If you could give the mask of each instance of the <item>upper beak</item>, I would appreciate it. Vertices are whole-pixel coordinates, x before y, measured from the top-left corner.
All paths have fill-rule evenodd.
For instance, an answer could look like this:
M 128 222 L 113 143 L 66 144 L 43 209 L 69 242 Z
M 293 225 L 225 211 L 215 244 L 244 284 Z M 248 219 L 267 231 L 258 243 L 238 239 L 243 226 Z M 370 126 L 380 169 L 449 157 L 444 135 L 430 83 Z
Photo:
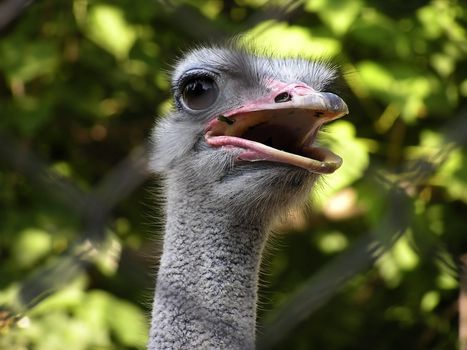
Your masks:
M 276 86 L 272 89 L 271 93 L 266 96 L 250 102 L 239 108 L 224 114 L 227 117 L 231 115 L 262 110 L 283 109 L 291 109 L 291 108 L 312 110 L 316 111 L 315 116 L 326 119 L 328 121 L 339 118 L 349 113 L 347 105 L 342 98 L 335 94 L 330 92 L 321 92 L 317 91 L 305 84 L 301 83 L 297 84 L 290 84 L 283 86 Z

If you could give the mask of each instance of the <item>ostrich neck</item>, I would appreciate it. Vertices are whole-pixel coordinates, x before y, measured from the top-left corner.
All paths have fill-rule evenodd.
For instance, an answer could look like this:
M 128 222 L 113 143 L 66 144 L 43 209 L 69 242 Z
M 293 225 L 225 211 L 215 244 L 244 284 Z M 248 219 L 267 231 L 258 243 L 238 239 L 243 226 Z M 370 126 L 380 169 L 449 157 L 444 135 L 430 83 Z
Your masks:
M 167 218 L 163 249 L 157 281 L 149 344 L 149 349 L 254 349 L 258 274 L 261 254 L 266 238 L 266 225 L 261 223 L 259 219 L 243 223 L 230 208 L 222 208 L 221 204 L 209 201 L 209 191 L 203 190 L 188 191 L 178 188 L 172 190 L 169 185 L 167 200 Z

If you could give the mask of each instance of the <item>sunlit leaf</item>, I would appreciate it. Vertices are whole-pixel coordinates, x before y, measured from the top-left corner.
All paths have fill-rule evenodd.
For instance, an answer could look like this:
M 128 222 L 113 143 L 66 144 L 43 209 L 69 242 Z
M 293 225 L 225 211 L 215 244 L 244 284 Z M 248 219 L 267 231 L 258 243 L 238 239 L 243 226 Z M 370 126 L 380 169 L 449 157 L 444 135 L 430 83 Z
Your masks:
M 445 77 L 449 76 L 454 70 L 455 68 L 455 63 L 452 57 L 446 55 L 440 54 L 435 54 L 431 56 L 431 62 L 432 64 L 438 72 L 439 74 Z
M 338 252 L 343 250 L 349 245 L 348 240 L 345 235 L 337 231 L 325 233 L 318 239 L 318 245 L 320 249 L 324 252 L 329 254 Z
M 464 146 L 463 148 L 453 148 L 449 153 L 445 160 L 439 166 L 435 175 L 431 181 L 438 186 L 445 187 L 451 198 L 460 199 L 467 203 L 467 166 L 465 160 L 467 151 Z M 421 133 L 421 141 L 419 147 L 408 148 L 408 153 L 411 158 L 424 157 L 435 159 L 439 156 L 440 152 L 448 146 L 444 143 L 445 141 L 441 135 L 433 131 L 426 130 Z
M 442 289 L 457 289 L 459 286 L 459 282 L 457 278 L 451 274 L 445 273 L 447 272 L 443 272 L 438 276 L 437 281 L 437 285 Z
M 194 1 L 193 5 L 199 8 L 204 15 L 209 18 L 214 19 L 217 17 L 223 8 L 223 3 L 222 1 L 214 0 L 208 0 L 206 1 L 199 2 Z
M 124 346 L 142 347 L 146 345 L 147 339 L 147 322 L 142 311 L 134 305 L 123 300 L 113 299 L 109 305 L 107 316 L 107 321 L 115 336 Z
M 282 22 L 270 21 L 266 21 L 248 31 L 242 39 L 249 44 L 280 56 L 294 55 L 292 56 L 300 55 L 310 57 L 332 57 L 338 54 L 341 48 L 339 41 L 331 38 L 313 35 L 310 29 L 304 27 L 289 25 Z
M 369 151 L 366 142 L 359 140 L 356 136 L 356 131 L 354 126 L 348 121 L 337 121 L 328 125 L 323 133 L 323 142 L 325 141 L 333 151 L 343 159 L 343 164 L 337 171 L 332 174 L 327 175 L 322 178 L 322 187 L 314 197 L 316 205 L 322 205 L 332 194 L 349 185 L 362 176 L 369 163 Z
M 136 31 L 126 20 L 123 12 L 120 8 L 110 5 L 104 5 L 102 4 L 93 6 L 90 10 L 88 20 L 85 26 L 85 31 L 90 38 L 100 46 L 115 56 L 120 59 L 126 58 L 136 39 Z
M 425 294 L 421 300 L 420 305 L 421 310 L 425 312 L 429 312 L 433 310 L 439 303 L 440 299 L 440 293 L 437 291 L 430 291 L 426 293 Z
M 337 34 L 340 35 L 344 34 L 353 23 L 354 22 L 362 7 L 362 2 L 358 0 L 354 1 L 338 0 L 309 0 L 306 4 L 306 9 L 310 11 L 316 11 L 324 22 Z
M 103 274 L 108 275 L 112 275 L 116 272 L 119 265 L 120 258 L 122 247 L 120 242 L 112 232 L 108 238 L 102 245 L 99 250 L 96 254 L 93 259 L 97 266 Z
M 366 87 L 371 90 L 377 93 L 382 94 L 386 93 L 390 91 L 394 83 L 394 78 L 389 70 L 385 67 L 375 62 L 364 61 L 359 64 L 357 68 L 360 75 L 364 81 Z
M 442 33 L 442 27 L 438 19 L 440 14 L 437 10 L 435 6 L 425 6 L 417 11 L 417 16 L 421 23 L 423 24 L 425 29 L 424 33 L 431 38 L 438 38 Z
M 406 235 L 398 240 L 392 249 L 392 253 L 396 262 L 401 269 L 407 271 L 414 270 L 417 266 L 419 262 L 419 258 L 409 243 Z
M 24 268 L 34 265 L 40 259 L 50 252 L 52 248 L 52 242 L 50 234 L 47 232 L 38 228 L 29 228 L 18 233 L 19 237 L 16 242 L 13 248 L 16 264 Z
M 376 265 L 381 276 L 388 287 L 394 288 L 400 285 L 402 277 L 402 272 L 392 254 L 386 253 L 377 261 Z
M 398 107 L 401 111 L 401 115 L 408 123 L 413 123 L 415 119 L 424 115 L 426 109 L 425 104 L 425 100 L 436 88 L 428 77 L 424 76 L 418 76 L 417 70 L 413 67 L 400 65 L 397 67 L 387 67 L 375 62 L 365 61 L 358 64 L 358 71 L 368 89 L 381 99 L 387 103 L 397 103 Z

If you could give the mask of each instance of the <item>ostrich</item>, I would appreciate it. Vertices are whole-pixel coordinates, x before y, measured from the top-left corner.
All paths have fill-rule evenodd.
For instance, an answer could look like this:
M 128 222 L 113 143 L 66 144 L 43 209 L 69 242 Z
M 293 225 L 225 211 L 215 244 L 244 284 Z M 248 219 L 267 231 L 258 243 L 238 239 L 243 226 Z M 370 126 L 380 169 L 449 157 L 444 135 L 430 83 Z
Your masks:
M 257 286 L 260 261 L 269 230 L 276 219 L 292 208 L 304 202 L 319 175 L 333 172 L 341 165 L 342 159 L 325 148 L 316 146 L 315 139 L 321 124 L 348 114 L 346 103 L 332 91 L 338 79 L 337 70 L 327 64 L 298 58 L 280 59 L 257 55 L 244 48 L 209 47 L 196 49 L 188 53 L 174 68 L 172 80 L 175 108 L 166 118 L 162 118 L 154 130 L 151 165 L 152 170 L 163 175 L 166 203 L 166 222 L 163 249 L 157 278 L 148 349 L 253 349 L 255 345 Z

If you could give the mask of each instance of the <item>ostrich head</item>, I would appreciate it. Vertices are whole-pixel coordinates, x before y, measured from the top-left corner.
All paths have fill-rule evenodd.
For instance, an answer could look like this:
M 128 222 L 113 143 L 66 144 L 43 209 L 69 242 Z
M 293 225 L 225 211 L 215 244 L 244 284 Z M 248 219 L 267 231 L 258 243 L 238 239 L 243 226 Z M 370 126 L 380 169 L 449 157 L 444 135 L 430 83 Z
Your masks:
M 165 174 L 170 186 L 181 182 L 202 191 L 208 201 L 237 210 L 238 214 L 258 214 L 266 209 L 279 209 L 304 199 L 319 174 L 332 173 L 341 165 L 341 159 L 330 151 L 317 146 L 315 140 L 321 125 L 347 114 L 348 110 L 343 100 L 332 91 L 338 80 L 337 70 L 325 63 L 296 58 L 280 59 L 253 55 L 242 49 L 202 48 L 191 52 L 177 64 L 173 73 L 172 86 L 175 102 L 175 110 L 159 123 L 155 130 L 153 139 L 155 149 L 152 166 L 155 171 Z
M 258 273 L 261 256 L 270 226 L 278 215 L 304 200 L 319 175 L 335 171 L 341 165 L 341 159 L 328 150 L 318 147 L 315 139 L 322 124 L 347 114 L 347 105 L 331 91 L 337 80 L 337 72 L 325 64 L 299 59 L 277 59 L 253 55 L 242 49 L 203 48 L 191 52 L 177 64 L 173 75 L 172 86 L 176 108 L 155 127 L 152 169 L 165 175 L 167 200 L 167 218 L 163 249 L 157 281 L 149 344 L 149 349 L 254 349 Z

